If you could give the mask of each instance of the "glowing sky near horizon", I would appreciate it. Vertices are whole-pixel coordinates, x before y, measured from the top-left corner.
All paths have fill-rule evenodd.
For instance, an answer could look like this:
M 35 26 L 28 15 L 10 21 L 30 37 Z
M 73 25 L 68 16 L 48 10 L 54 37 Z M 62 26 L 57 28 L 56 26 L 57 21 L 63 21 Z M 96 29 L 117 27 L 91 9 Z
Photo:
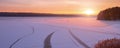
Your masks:
M 55 13 L 70 14 L 81 14 L 81 12 L 87 9 L 90 9 L 95 10 L 96 14 L 97 13 L 101 10 L 112 7 L 116 6 L 120 6 L 120 0 L 0 0 L 0 12 L 30 12 L 45 13 Z

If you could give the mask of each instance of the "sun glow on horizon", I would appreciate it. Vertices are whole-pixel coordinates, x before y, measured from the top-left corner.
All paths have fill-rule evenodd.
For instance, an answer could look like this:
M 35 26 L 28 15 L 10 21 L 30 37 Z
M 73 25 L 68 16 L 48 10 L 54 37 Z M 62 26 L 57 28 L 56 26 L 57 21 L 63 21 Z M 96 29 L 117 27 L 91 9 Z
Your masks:
M 91 9 L 87 9 L 83 11 L 83 14 L 88 15 L 94 15 L 95 13 L 95 11 Z

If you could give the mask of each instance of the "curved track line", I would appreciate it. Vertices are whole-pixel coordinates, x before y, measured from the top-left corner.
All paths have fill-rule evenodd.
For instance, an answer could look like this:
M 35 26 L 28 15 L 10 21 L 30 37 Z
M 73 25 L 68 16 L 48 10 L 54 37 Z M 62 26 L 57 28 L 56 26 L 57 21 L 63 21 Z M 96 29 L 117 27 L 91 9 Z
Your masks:
M 78 43 L 82 45 L 86 48 L 90 48 L 90 47 L 77 37 L 73 34 L 71 30 L 69 30 L 69 31 L 72 36 Z
M 52 48 L 51 41 L 52 35 L 55 33 L 53 32 L 47 36 L 44 41 L 44 48 Z
M 14 45 L 24 38 L 33 34 L 35 31 L 34 27 L 30 27 L 32 28 L 32 32 L 29 34 L 23 36 L 19 38 L 10 45 L 9 48 L 13 48 Z
M 92 32 L 105 34 L 112 35 L 116 35 L 120 36 L 120 33 L 116 33 L 109 31 L 105 31 L 93 30 L 88 29 L 84 28 L 70 28 L 72 29 L 76 30 L 75 29 L 79 30 L 83 30 L 91 32 L 90 31 Z M 68 27 L 64 27 L 51 25 L 47 25 L 50 26 L 57 27 L 61 28 L 68 29 Z

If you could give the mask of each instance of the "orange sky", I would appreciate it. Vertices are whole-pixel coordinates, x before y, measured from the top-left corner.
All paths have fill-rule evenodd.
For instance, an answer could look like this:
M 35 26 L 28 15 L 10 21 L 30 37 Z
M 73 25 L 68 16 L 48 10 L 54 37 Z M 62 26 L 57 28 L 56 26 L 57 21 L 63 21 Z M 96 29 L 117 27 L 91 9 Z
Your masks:
M 0 12 L 28 12 L 43 13 L 48 13 L 63 14 L 81 14 L 84 10 L 88 9 L 92 9 L 93 10 L 97 13 L 101 10 L 111 7 L 118 6 L 120 6 L 120 0 L 0 0 Z

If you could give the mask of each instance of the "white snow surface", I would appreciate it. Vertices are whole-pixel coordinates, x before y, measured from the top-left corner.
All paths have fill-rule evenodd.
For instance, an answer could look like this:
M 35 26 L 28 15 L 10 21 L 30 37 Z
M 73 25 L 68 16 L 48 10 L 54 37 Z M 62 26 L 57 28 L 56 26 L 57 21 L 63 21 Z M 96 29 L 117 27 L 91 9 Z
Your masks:
M 0 48 L 10 48 L 10 45 L 18 39 L 22 37 L 24 37 L 21 40 L 12 46 L 12 48 L 44 48 L 44 41 L 45 39 L 50 33 L 55 32 L 52 36 L 51 41 L 52 48 L 85 48 L 85 47 L 79 44 L 71 35 L 69 31 L 70 29 L 72 32 L 72 33 L 85 43 L 92 48 L 94 48 L 94 45 L 99 41 L 112 38 L 120 38 L 120 21 L 104 21 L 96 20 L 96 18 L 94 17 L 68 17 L 70 18 L 64 17 L 0 17 Z

